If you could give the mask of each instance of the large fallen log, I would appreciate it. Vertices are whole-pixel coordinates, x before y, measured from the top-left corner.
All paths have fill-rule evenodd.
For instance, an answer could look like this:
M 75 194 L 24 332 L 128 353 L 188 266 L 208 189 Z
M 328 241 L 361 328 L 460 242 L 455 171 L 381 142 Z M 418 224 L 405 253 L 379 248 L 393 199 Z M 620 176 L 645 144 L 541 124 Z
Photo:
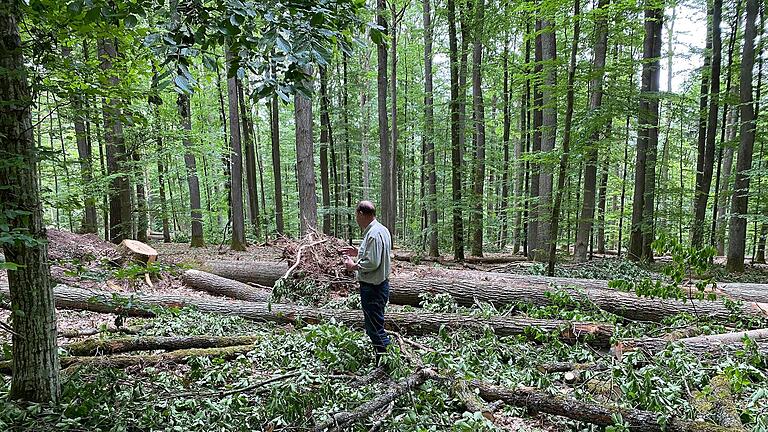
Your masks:
M 120 293 L 69 287 L 65 285 L 56 285 L 54 289 L 55 306 L 59 309 L 84 310 L 101 313 L 108 313 L 136 317 L 150 318 L 156 316 L 150 305 L 137 302 L 135 293 L 128 295 Z M 161 306 L 182 306 L 187 297 L 180 296 L 169 296 L 169 301 Z M 0 283 L 0 297 L 8 298 L 10 294 L 9 287 Z M 170 299 L 175 299 L 175 305 Z M 7 305 L 0 305 L 1 308 Z
M 502 306 L 525 302 L 540 306 L 552 305 L 550 293 L 557 290 L 548 283 L 553 281 L 562 285 L 559 289 L 581 303 L 590 304 L 608 312 L 634 320 L 649 321 L 661 321 L 666 318 L 682 313 L 705 317 L 721 322 L 730 323 L 746 317 L 763 318 L 768 314 L 768 306 L 755 303 L 745 303 L 737 307 L 738 313 L 734 313 L 734 309 L 725 305 L 722 301 L 694 300 L 687 301 L 641 297 L 633 294 L 605 288 L 597 288 L 587 284 L 600 285 L 597 281 L 590 281 L 577 288 L 566 285 L 568 279 L 556 278 L 550 279 L 544 278 L 522 279 L 502 277 L 491 277 L 487 280 L 482 280 L 453 277 L 423 277 L 412 275 L 398 275 L 390 278 L 390 302 L 394 304 L 419 306 L 423 294 L 449 294 L 459 305 L 470 306 L 479 301 L 488 302 L 498 306 Z M 201 280 L 195 288 L 240 299 L 248 299 L 241 289 L 234 288 L 229 291 L 227 284 L 221 284 L 211 281 Z
M 267 301 L 269 297 L 270 293 L 265 290 L 259 289 L 238 281 L 230 279 L 210 273 L 197 270 L 188 270 L 183 273 L 182 278 L 183 283 L 188 287 L 196 290 L 205 291 L 212 294 L 226 296 L 245 301 Z
M 128 338 L 102 339 L 88 339 L 63 346 L 62 348 L 71 356 L 89 356 L 113 354 L 136 351 L 148 351 L 159 350 L 172 351 L 196 348 L 217 348 L 252 344 L 256 342 L 258 338 L 254 336 L 214 336 L 203 335 L 195 336 L 155 337 L 151 336 Z
M 723 427 L 709 423 L 685 420 L 674 417 L 666 418 L 663 427 L 661 414 L 646 411 L 601 405 L 563 396 L 553 395 L 534 388 L 522 388 L 510 389 L 491 385 L 475 380 L 471 384 L 478 389 L 482 398 L 490 402 L 499 400 L 508 405 L 519 407 L 524 407 L 530 410 L 564 417 L 601 426 L 609 426 L 614 424 L 612 415 L 619 414 L 632 431 L 652 432 L 729 431 L 740 430 Z
M 343 411 L 335 414 L 329 419 L 313 428 L 315 432 L 320 432 L 343 431 L 350 430 L 353 425 L 359 421 L 370 416 L 388 405 L 399 397 L 415 388 L 420 386 L 429 379 L 437 377 L 437 373 L 428 368 L 418 370 L 413 374 L 389 387 L 387 391 L 373 399 L 361 405 L 352 412 Z
M 62 368 L 73 366 L 91 366 L 117 368 L 124 368 L 137 365 L 147 365 L 163 363 L 183 363 L 194 357 L 219 357 L 225 359 L 233 359 L 254 349 L 252 344 L 219 348 L 197 349 L 187 349 L 152 355 L 125 355 L 103 356 L 64 356 L 59 359 Z M 12 374 L 12 361 L 0 361 L 0 374 Z
M 471 256 L 465 257 L 463 262 L 471 264 L 506 264 L 516 262 L 523 262 L 528 260 L 526 256 L 519 255 L 497 254 L 495 255 L 489 255 L 481 257 Z M 434 257 L 426 255 L 420 255 L 408 252 L 396 251 L 393 255 L 395 260 L 414 263 L 423 262 L 457 263 L 453 258 L 441 256 L 439 257 Z
M 469 270 L 461 270 L 441 268 L 429 268 L 428 272 L 419 271 L 412 279 L 418 279 L 423 277 L 443 279 L 451 281 L 460 280 L 496 282 L 505 287 L 516 287 L 520 289 L 546 290 L 553 286 L 565 286 L 580 289 L 604 289 L 614 291 L 608 287 L 608 280 L 553 277 Z M 203 265 L 200 269 L 226 278 L 248 283 L 256 283 L 261 285 L 270 286 L 285 273 L 288 267 L 285 263 L 277 262 L 215 261 L 211 261 Z M 768 284 L 726 283 L 718 283 L 717 288 L 714 293 L 736 300 L 768 304 Z M 405 272 L 395 277 L 409 277 Z M 763 311 L 768 313 L 768 308 Z M 761 304 L 764 308 L 768 306 Z
M 271 286 L 280 278 L 285 274 L 288 269 L 288 264 L 284 262 L 235 261 L 208 261 L 199 267 L 200 270 L 226 278 L 245 283 L 253 283 L 266 286 Z
M 488 328 L 500 336 L 522 335 L 528 337 L 536 337 L 539 333 L 557 334 L 561 340 L 568 342 L 584 341 L 596 347 L 609 348 L 612 326 L 588 322 L 501 317 L 479 318 L 457 314 L 417 312 L 388 312 L 386 326 L 393 330 L 416 335 L 437 334 L 442 327 L 455 331 L 463 329 L 481 331 Z M 209 299 L 169 295 L 153 295 L 143 294 L 133 296 L 130 302 L 134 308 L 182 306 L 193 307 L 202 312 L 238 316 L 252 320 L 286 324 L 327 322 L 333 320 L 360 329 L 363 324 L 363 313 L 359 310 L 318 309 L 304 306 Z M 54 290 L 57 307 L 113 313 L 118 310 L 125 311 L 123 305 L 129 301 L 115 293 L 91 291 L 59 285 Z
M 647 354 L 652 355 L 661 351 L 671 344 L 679 344 L 691 353 L 699 357 L 715 357 L 733 353 L 744 348 L 744 338 L 747 337 L 756 342 L 756 347 L 759 353 L 768 354 L 768 329 L 756 329 L 756 330 L 727 333 L 684 338 L 671 341 L 666 338 L 653 338 L 631 339 L 622 340 L 613 346 L 612 350 L 617 357 L 621 358 L 623 353 L 639 350 Z

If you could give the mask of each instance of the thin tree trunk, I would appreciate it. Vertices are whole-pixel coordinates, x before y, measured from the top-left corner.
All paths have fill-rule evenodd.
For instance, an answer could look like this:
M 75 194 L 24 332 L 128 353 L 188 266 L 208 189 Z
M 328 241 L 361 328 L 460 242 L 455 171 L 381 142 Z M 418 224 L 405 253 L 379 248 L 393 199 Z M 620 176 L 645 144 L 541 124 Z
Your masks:
M 472 81 L 473 87 L 473 115 L 475 148 L 473 186 L 473 210 L 471 214 L 472 238 L 471 255 L 483 257 L 483 206 L 485 174 L 485 121 L 484 104 L 482 90 L 482 78 L 481 71 L 482 63 L 484 23 L 484 6 L 485 0 L 475 0 L 473 55 Z
M 597 183 L 598 149 L 600 141 L 600 128 L 594 128 L 587 143 L 587 155 L 585 163 L 584 178 L 583 202 L 577 230 L 576 242 L 574 248 L 574 258 L 578 261 L 585 261 L 587 257 L 587 246 L 593 227 Z M 589 112 L 594 113 L 599 112 L 602 106 L 603 90 L 603 80 L 605 71 L 607 48 L 607 13 L 600 13 L 596 19 L 594 58 L 590 87 L 591 91 L 589 106 Z M 606 10 L 609 4 L 609 0 L 599 0 L 598 9 Z
M 642 76 L 641 95 L 638 119 L 639 125 L 637 148 L 637 161 L 636 165 L 631 237 L 630 242 L 629 258 L 636 261 L 642 259 L 649 261 L 653 259 L 650 245 L 654 238 L 653 227 L 656 148 L 658 141 L 658 98 L 657 94 L 659 89 L 659 62 L 661 43 L 661 27 L 663 19 L 663 10 L 648 8 L 645 12 L 644 62 Z
M 230 135 L 231 177 L 231 198 L 232 232 L 231 249 L 239 251 L 246 250 L 247 244 L 245 234 L 245 228 L 243 208 L 243 196 L 242 154 L 240 116 L 238 109 L 238 82 L 235 70 L 231 70 L 234 56 L 227 46 L 226 53 L 227 77 Z
M 323 213 L 323 220 L 322 229 L 324 234 L 331 235 L 330 194 L 328 152 L 330 133 L 330 125 L 328 93 L 328 83 L 326 67 L 320 67 L 320 103 L 321 107 L 320 118 L 320 124 L 321 128 L 320 137 L 320 163 L 321 185 Z
M 5 161 L 14 160 L 19 163 L 0 163 L 0 206 L 0 210 L 6 215 L 5 222 L 11 232 L 24 232 L 32 241 L 19 241 L 3 242 L 2 250 L 7 261 L 19 266 L 7 272 L 13 316 L 12 323 L 12 375 L 8 398 L 57 404 L 60 395 L 59 366 L 55 306 L 47 254 L 47 243 L 38 186 L 37 169 L 38 153 L 33 134 L 30 93 L 17 21 L 18 9 L 17 2 L 4 5 L 0 13 L 0 65 L 4 72 L 0 76 L 0 95 L 3 101 L 15 101 L 0 106 L 0 153 Z
M 537 19 L 535 25 L 534 72 L 533 97 L 533 140 L 531 154 L 538 156 L 542 149 L 542 92 L 541 88 L 542 64 L 542 21 Z M 541 168 L 539 162 L 531 162 L 529 171 L 530 185 L 530 205 L 528 219 L 527 246 L 527 255 L 529 259 L 536 259 L 536 254 L 540 247 L 539 241 L 540 219 L 539 203 L 540 191 L 540 174 Z
M 221 160 L 223 169 L 224 181 L 224 189 L 227 196 L 227 220 L 229 224 L 231 217 L 232 202 L 231 187 L 231 182 L 232 184 L 230 159 L 231 153 L 231 137 L 228 137 L 227 128 L 227 117 L 225 109 L 224 98 L 222 88 L 221 76 L 219 70 L 218 59 L 216 65 L 217 90 L 218 94 L 219 102 L 220 115 L 225 144 L 225 150 L 221 156 Z
M 185 150 L 184 158 L 185 162 L 187 180 L 190 198 L 191 224 L 191 247 L 200 247 L 204 246 L 201 204 L 199 181 L 197 174 L 196 159 L 191 138 L 192 123 L 190 97 L 188 94 L 180 93 L 177 98 L 177 106 L 181 120 L 181 124 L 184 134 L 182 139 Z
M 605 254 L 605 229 L 606 209 L 607 187 L 610 165 L 610 153 L 608 152 L 605 157 L 601 179 L 599 184 L 598 195 L 597 235 L 597 252 L 600 254 Z M 605 135 L 609 136 L 610 132 Z
M 461 204 L 462 192 L 462 177 L 461 173 L 462 157 L 461 147 L 463 130 L 461 129 L 460 112 L 462 106 L 460 99 L 459 58 L 456 23 L 455 0 L 447 0 L 449 31 L 450 84 L 450 95 L 451 143 L 452 209 L 453 207 L 452 218 L 454 258 L 457 262 L 464 260 L 463 229 L 463 213 Z
M 703 158 L 702 175 L 698 179 L 695 196 L 694 211 L 694 222 L 692 226 L 692 246 L 701 246 L 704 241 L 706 211 L 713 173 L 716 136 L 718 123 L 717 119 L 718 115 L 720 91 L 721 47 L 721 28 L 722 0 L 713 0 L 712 17 L 712 61 L 711 65 L 709 107 L 706 134 L 706 140 Z
M 348 58 L 346 53 L 343 53 L 343 58 L 342 107 L 342 118 L 344 133 L 345 170 L 345 175 L 347 216 L 346 227 L 345 231 L 347 240 L 351 243 L 352 237 L 352 194 L 351 171 L 350 148 L 351 146 L 349 137 L 350 135 L 348 113 L 349 108 L 348 93 Z
M 317 227 L 317 202 L 314 166 L 312 100 L 300 93 L 296 93 L 294 103 L 295 111 L 296 133 L 297 177 L 299 192 L 299 203 L 300 231 L 302 236 Z M 304 71 L 311 77 L 303 83 L 307 89 L 312 89 L 312 69 L 308 68 Z
M 253 125 L 249 113 L 248 104 L 244 94 L 244 85 L 242 80 L 238 79 L 237 82 L 238 102 L 242 128 L 242 144 L 244 149 L 246 170 L 245 180 L 247 196 L 246 200 L 248 209 L 247 214 L 254 236 L 258 238 L 261 234 L 260 229 L 260 216 L 258 196 L 257 169 L 254 142 L 256 138 L 253 132 Z
M 148 238 L 149 225 L 148 212 L 147 197 L 145 189 L 145 176 L 143 167 L 141 163 L 141 157 L 137 148 L 136 148 L 131 152 L 134 164 L 136 183 L 137 213 L 137 222 L 136 239 L 141 242 L 148 243 Z
M 276 231 L 278 235 L 283 235 L 285 232 L 283 205 L 282 177 L 281 170 L 280 143 L 279 120 L 279 108 L 277 95 L 276 94 L 271 97 L 270 104 L 270 121 L 271 143 L 272 164 L 273 168 L 274 188 L 275 212 Z
M 502 171 L 501 202 L 501 232 L 500 245 L 502 250 L 505 248 L 508 240 L 509 214 L 509 202 L 510 158 L 509 145 L 511 126 L 510 92 L 509 61 L 509 42 L 507 37 L 505 41 L 503 57 L 502 56 L 503 79 L 503 120 L 502 129 L 503 162 Z M 516 182 L 513 191 L 513 201 L 518 194 Z M 520 139 L 515 144 L 515 151 L 519 148 Z
M 394 213 L 392 209 L 393 186 L 392 169 L 389 124 L 387 109 L 387 87 L 388 83 L 387 76 L 387 46 L 383 39 L 377 45 L 377 96 L 378 128 L 381 164 L 381 199 L 380 206 L 381 222 L 392 232 L 394 228 L 394 221 L 390 218 Z M 388 33 L 388 24 L 385 16 L 387 4 L 386 0 L 377 0 L 377 8 L 376 21 L 385 37 Z
M 163 238 L 164 243 L 171 243 L 165 187 L 165 167 L 163 162 L 164 154 L 161 122 L 159 113 L 158 106 L 154 104 L 153 109 L 155 120 L 156 146 L 157 165 L 158 175 L 158 185 L 160 201 Z
M 428 256 L 439 257 L 438 229 L 436 171 L 435 164 L 434 125 L 433 102 L 433 74 L 432 67 L 433 61 L 432 44 L 433 34 L 431 5 L 429 0 L 423 0 L 424 49 L 425 75 L 425 100 L 424 135 L 423 140 L 426 163 L 423 177 L 426 177 L 427 191 L 424 201 L 426 205 L 427 221 L 426 227 L 428 232 L 429 246 Z M 424 178 L 422 178 L 422 190 L 423 188 Z
M 743 272 L 746 241 L 748 198 L 750 177 L 747 171 L 751 170 L 756 124 L 754 112 L 752 85 L 755 52 L 754 47 L 754 40 L 756 36 L 756 27 L 755 22 L 758 11 L 758 0 L 746 0 L 746 14 L 743 49 L 741 59 L 740 82 L 740 107 L 741 113 L 740 142 L 737 163 L 737 170 L 732 201 L 727 262 L 726 267 L 728 271 Z
M 576 61 L 580 32 L 580 6 L 581 0 L 574 0 L 574 28 L 570 56 L 570 62 L 567 81 L 567 94 L 565 128 L 558 177 L 558 185 L 552 209 L 549 236 L 551 240 L 548 246 L 548 267 L 547 272 L 549 276 L 554 276 L 555 272 L 557 242 L 561 207 L 567 172 L 570 147 L 571 133 L 574 104 L 574 84 L 576 68 Z M 600 51 L 601 31 L 598 23 L 596 51 Z M 601 1 L 598 7 L 605 7 L 604 0 Z

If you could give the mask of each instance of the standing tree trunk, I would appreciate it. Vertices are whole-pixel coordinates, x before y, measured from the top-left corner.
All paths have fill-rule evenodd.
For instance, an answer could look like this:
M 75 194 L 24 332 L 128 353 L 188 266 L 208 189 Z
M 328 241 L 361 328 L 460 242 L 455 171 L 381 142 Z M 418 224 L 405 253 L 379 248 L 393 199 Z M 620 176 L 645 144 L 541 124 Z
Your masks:
M 722 0 L 713 0 L 712 17 L 712 57 L 710 83 L 711 87 L 709 98 L 709 108 L 706 132 L 706 140 L 703 158 L 702 175 L 697 176 L 697 185 L 695 193 L 694 214 L 694 221 L 692 225 L 692 245 L 697 247 L 702 245 L 704 241 L 706 211 L 713 173 L 715 148 L 715 139 L 717 133 L 720 85 L 721 53 L 721 32 L 720 28 L 722 8 Z
M 299 204 L 300 230 L 302 237 L 311 229 L 315 229 L 317 225 L 317 201 L 314 168 L 313 133 L 312 100 L 297 92 L 295 98 L 296 145 L 298 185 L 299 191 Z M 304 82 L 304 86 L 309 90 L 312 86 L 312 78 Z M 312 76 L 312 68 L 307 68 L 305 74 Z
M 473 210 L 471 214 L 472 238 L 471 255 L 483 257 L 483 205 L 485 174 L 485 128 L 484 105 L 482 90 L 482 61 L 484 18 L 484 0 L 476 0 L 475 6 L 473 52 L 472 58 L 473 110 L 475 152 L 473 184 Z
M 541 86 L 543 45 L 542 36 L 542 21 L 537 19 L 535 25 L 534 68 L 533 93 L 533 140 L 530 153 L 537 156 L 541 151 L 542 127 L 542 95 Z M 540 247 L 539 242 L 539 225 L 540 211 L 539 207 L 540 187 L 540 164 L 532 161 L 529 165 L 530 191 L 530 206 L 528 218 L 527 245 L 527 255 L 529 259 L 536 259 L 536 254 Z
M 557 122 L 557 67 L 556 63 L 557 53 L 554 22 L 549 20 L 542 20 L 542 57 L 544 78 L 543 79 L 541 106 L 542 117 L 541 130 L 541 152 L 549 152 L 554 150 L 556 136 Z M 548 250 L 551 242 L 556 243 L 556 239 L 550 238 L 550 222 L 553 180 L 552 167 L 542 164 L 540 168 L 538 216 L 538 241 L 537 245 L 538 253 L 534 253 L 535 258 L 541 260 L 546 260 Z
M 243 195 L 242 186 L 243 182 L 242 169 L 242 153 L 240 119 L 238 108 L 238 92 L 237 71 L 233 69 L 234 56 L 227 46 L 226 51 L 227 81 L 227 89 L 229 113 L 231 170 L 231 183 L 230 188 L 231 197 L 232 231 L 231 250 L 246 251 L 247 244 L 245 234 L 245 225 L 243 209 Z
M 190 196 L 191 222 L 191 247 L 200 247 L 204 246 L 200 190 L 193 145 L 191 141 L 191 131 L 192 127 L 191 114 L 190 96 L 184 93 L 180 93 L 177 98 L 177 104 L 184 134 L 182 139 L 185 150 L 184 156 L 188 185 Z
M 598 189 L 597 228 L 597 252 L 600 254 L 605 254 L 605 226 L 606 212 L 607 190 L 607 184 L 609 175 L 610 163 L 610 152 L 607 152 L 603 165 L 603 169 Z M 609 123 L 609 128 L 612 123 Z
M 452 197 L 452 214 L 454 257 L 457 262 L 464 259 L 463 213 L 461 204 L 462 190 L 462 183 L 461 168 L 462 162 L 461 135 L 463 131 L 460 127 L 460 115 L 459 110 L 461 106 L 459 99 L 460 88 L 459 77 L 459 56 L 456 23 L 455 0 L 447 0 L 449 31 L 450 82 L 450 91 L 451 151 Z
M 593 131 L 588 140 L 584 174 L 583 202 L 577 230 L 576 242 L 574 248 L 574 258 L 578 261 L 585 261 L 587 257 L 587 247 L 593 227 L 597 181 L 598 150 L 600 139 L 600 128 L 593 126 Z M 598 4 L 599 13 L 596 18 L 594 57 L 592 72 L 592 79 L 589 87 L 591 91 L 589 109 L 590 113 L 599 113 L 602 105 L 603 91 L 603 80 L 605 73 L 608 28 L 607 23 L 607 9 L 609 4 L 609 0 L 600 0 Z
M 661 47 L 661 29 L 663 18 L 663 10 L 648 8 L 645 12 L 645 29 L 641 94 L 638 119 L 637 161 L 635 171 L 635 184 L 633 202 L 632 224 L 628 257 L 635 261 L 643 259 L 651 262 L 653 258 L 650 245 L 653 240 L 653 222 L 656 148 L 658 141 L 658 114 L 659 62 Z
M 391 152 L 389 140 L 389 128 L 387 112 L 387 48 L 384 37 L 377 44 L 377 58 L 378 62 L 377 71 L 377 93 L 379 137 L 381 165 L 381 194 L 380 211 L 382 223 L 393 233 L 394 227 L 393 213 L 392 170 Z M 388 24 L 385 16 L 386 10 L 386 0 L 377 0 L 377 11 L 376 21 L 385 37 L 388 32 Z
M 168 214 L 165 186 L 165 166 L 163 162 L 164 156 L 162 130 L 158 106 L 153 103 L 153 111 L 155 122 L 156 144 L 156 150 L 158 177 L 158 186 L 161 210 L 162 229 L 163 235 L 163 240 L 166 244 L 171 242 Z
M 323 214 L 323 222 L 322 229 L 324 234 L 331 235 L 330 194 L 328 152 L 330 133 L 329 103 L 327 89 L 328 84 L 326 67 L 320 67 L 320 103 L 321 107 L 320 120 L 321 129 L 320 136 L 320 167 L 322 196 Z
M 391 60 L 390 65 L 391 70 L 389 78 L 389 82 L 391 95 L 391 108 L 390 151 L 389 164 L 390 174 L 389 178 L 390 204 L 388 215 L 391 227 L 387 226 L 394 237 L 396 229 L 398 196 L 398 146 L 399 132 L 398 128 L 397 85 L 397 28 L 405 10 L 405 6 L 400 13 L 397 10 L 397 2 L 394 0 L 389 0 L 391 18 L 392 22 L 391 28 L 390 53 Z
M 248 113 L 248 104 L 244 94 L 243 81 L 238 79 L 237 83 L 238 97 L 240 116 L 242 123 L 242 134 L 245 157 L 246 173 L 245 179 L 247 195 L 248 214 L 250 223 L 254 236 L 260 237 L 260 218 L 257 176 L 257 169 L 255 149 L 255 143 L 256 137 L 253 131 L 253 123 Z
M 130 183 L 126 172 L 127 153 L 124 140 L 121 116 L 120 101 L 115 98 L 110 98 L 103 101 L 104 121 L 107 167 L 107 174 L 113 177 L 110 183 L 109 196 L 110 241 L 118 245 L 122 240 L 131 238 L 132 228 Z M 112 69 L 112 62 L 117 56 L 117 49 L 114 40 L 102 39 L 99 43 L 99 56 L 101 60 L 101 69 L 105 71 Z M 118 86 L 120 79 L 114 72 L 109 79 L 111 86 Z
M 727 262 L 726 267 L 728 271 L 743 272 L 744 264 L 747 223 L 746 218 L 750 178 L 748 172 L 751 168 L 756 124 L 754 112 L 752 84 L 755 52 L 754 47 L 754 40 L 756 36 L 756 20 L 758 8 L 757 0 L 746 0 L 746 15 L 744 35 L 744 42 L 741 60 L 740 79 L 740 107 L 741 113 L 740 142 L 737 161 L 737 170 L 732 201 Z
M 86 105 L 87 99 L 81 95 L 73 95 L 71 99 L 74 115 L 73 121 L 79 161 L 81 178 L 84 194 L 84 211 L 83 218 L 79 232 L 82 233 L 97 233 L 97 217 L 94 194 L 92 190 L 93 176 L 93 164 L 92 151 L 89 135 L 86 126 L 88 120 L 87 113 L 88 109 Z M 62 48 L 63 57 L 71 57 L 71 49 L 67 48 Z M 85 57 L 87 58 L 86 52 L 87 47 L 83 41 L 83 48 Z
M 136 180 L 137 223 L 136 239 L 141 242 L 148 243 L 149 220 L 147 198 L 145 187 L 145 176 L 143 167 L 141 163 L 141 156 L 138 148 L 134 148 L 132 152 L 132 157 L 134 164 L 134 173 Z
M 525 76 L 521 93 L 520 127 L 521 133 L 520 139 L 515 142 L 515 159 L 516 177 L 514 187 L 515 206 L 514 211 L 514 221 L 513 250 L 516 254 L 522 249 L 525 254 L 526 234 L 524 228 L 527 205 L 527 163 L 522 160 L 523 151 L 528 152 L 530 144 L 530 92 L 530 78 L 528 78 L 531 46 L 530 38 L 525 37 L 525 60 L 523 69 Z M 525 23 L 525 36 L 530 32 L 530 19 L 526 13 L 524 17 Z
M 501 197 L 501 232 L 500 245 L 503 250 L 506 246 L 508 238 L 509 216 L 509 204 L 510 158 L 509 145 L 511 126 L 510 93 L 509 60 L 509 42 L 508 37 L 505 40 L 504 52 L 502 57 L 503 79 L 503 126 L 502 135 L 503 157 Z M 513 188 L 514 194 L 513 199 L 517 196 L 517 189 Z M 520 140 L 514 144 L 518 147 Z
M 738 113 L 739 108 L 736 106 L 730 108 L 727 118 L 727 134 L 723 144 L 725 148 L 723 152 L 723 157 L 720 182 L 721 185 L 718 197 L 718 208 L 715 232 L 716 238 L 715 245 L 719 256 L 725 255 L 725 232 L 727 224 L 727 218 L 728 206 L 731 196 L 731 188 L 730 186 L 733 169 L 734 149 L 733 144 L 736 140 L 737 124 L 739 116 Z
M 342 118 L 344 133 L 345 170 L 345 174 L 347 217 L 345 234 L 347 239 L 351 245 L 352 235 L 352 188 L 351 179 L 350 142 L 350 136 L 348 116 L 349 105 L 348 98 L 348 58 L 345 52 L 342 57 L 343 61 L 342 104 Z
M 427 195 L 425 199 L 427 211 L 427 226 L 429 242 L 429 256 L 439 257 L 437 202 L 434 135 L 433 94 L 432 48 L 433 32 L 431 17 L 431 9 L 430 0 L 423 0 L 424 49 L 425 73 L 425 102 L 424 135 L 423 139 L 426 163 L 425 175 L 427 182 Z
M 273 167 L 274 187 L 275 213 L 276 230 L 279 235 L 283 235 L 285 231 L 283 211 L 283 200 L 281 168 L 280 145 L 279 120 L 279 111 L 278 98 L 276 94 L 271 97 L 270 104 L 270 122 L 271 150 Z
M 32 99 L 28 85 L 17 21 L 19 2 L 10 2 L 0 9 L 0 66 L 4 70 L 0 77 L 0 96 L 5 103 L 0 106 L 0 160 L 15 162 L 0 164 L 0 214 L 4 214 L 5 229 L 0 229 L 0 233 L 11 236 L 11 241 L 3 241 L 2 249 L 7 261 L 19 266 L 8 270 L 13 329 L 12 342 L 12 374 L 9 398 L 41 402 L 58 403 L 60 392 L 58 351 L 56 342 L 57 332 L 54 298 L 47 255 L 47 244 L 38 184 L 37 169 L 38 151 L 34 142 L 31 108 Z
M 548 251 L 548 265 L 547 272 L 549 276 L 554 276 L 555 272 L 557 242 L 561 207 L 567 173 L 570 146 L 572 122 L 574 106 L 574 84 L 576 68 L 576 61 L 580 32 L 580 4 L 581 0 L 574 0 L 574 29 L 570 55 L 570 63 L 568 73 L 565 128 L 563 142 L 563 151 L 560 160 L 558 178 L 558 187 L 556 193 L 552 210 L 549 236 L 551 240 Z M 600 51 L 601 29 L 600 24 L 598 24 L 597 46 L 596 50 Z M 605 7 L 604 0 L 600 0 L 599 7 Z

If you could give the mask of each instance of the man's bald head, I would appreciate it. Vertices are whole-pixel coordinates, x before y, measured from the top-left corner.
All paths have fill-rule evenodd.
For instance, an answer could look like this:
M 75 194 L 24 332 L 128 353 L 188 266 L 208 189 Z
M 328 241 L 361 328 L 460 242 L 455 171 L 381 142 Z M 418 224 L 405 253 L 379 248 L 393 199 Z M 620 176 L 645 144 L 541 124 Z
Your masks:
M 364 200 L 359 202 L 356 208 L 356 212 L 361 213 L 366 216 L 376 216 L 375 205 L 370 201 Z

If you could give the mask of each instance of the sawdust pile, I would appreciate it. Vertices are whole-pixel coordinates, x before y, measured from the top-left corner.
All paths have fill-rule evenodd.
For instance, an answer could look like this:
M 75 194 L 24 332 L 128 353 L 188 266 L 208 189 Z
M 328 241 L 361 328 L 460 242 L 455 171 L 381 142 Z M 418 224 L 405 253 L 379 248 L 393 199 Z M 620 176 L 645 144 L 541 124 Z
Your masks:
M 121 255 L 117 250 L 114 244 L 103 240 L 94 234 L 77 234 L 61 230 L 49 228 L 47 229 L 48 245 L 48 256 L 50 261 L 67 261 L 76 260 L 84 262 L 99 261 L 110 261 L 118 264 L 122 259 Z

